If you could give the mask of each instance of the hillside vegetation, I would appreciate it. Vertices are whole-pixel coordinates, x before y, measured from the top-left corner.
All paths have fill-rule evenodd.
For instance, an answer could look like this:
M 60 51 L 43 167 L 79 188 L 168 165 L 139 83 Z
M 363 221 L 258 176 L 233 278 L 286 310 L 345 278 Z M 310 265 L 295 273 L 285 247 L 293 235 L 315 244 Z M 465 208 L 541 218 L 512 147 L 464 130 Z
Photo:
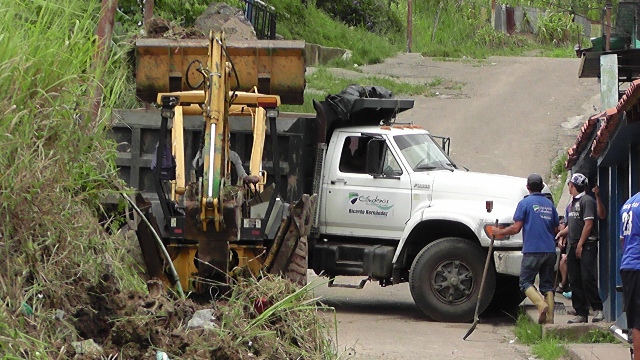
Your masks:
M 116 31 L 106 63 L 94 61 L 97 48 L 95 32 L 100 12 L 99 0 L 60 0 L 54 1 L 0 0 L 0 94 L 0 217 L 0 354 L 3 359 L 71 359 L 82 351 L 75 342 L 91 339 L 102 347 L 98 355 L 85 354 L 77 358 L 150 358 L 162 349 L 171 359 L 230 358 L 284 358 L 331 359 L 338 356 L 328 334 L 334 324 L 325 321 L 322 305 L 311 297 L 311 287 L 299 289 L 280 279 L 251 279 L 215 304 L 197 304 L 173 294 L 150 294 L 138 274 L 139 266 L 132 256 L 136 251 L 135 242 L 118 232 L 122 221 L 110 217 L 101 204 L 107 195 L 117 195 L 121 185 L 115 164 L 115 145 L 105 137 L 112 109 L 139 107 L 133 95 L 134 84 L 130 63 L 131 37 L 140 35 L 142 15 L 139 0 L 120 0 Z M 278 13 L 278 33 L 286 38 L 352 49 L 354 58 L 341 66 L 379 62 L 406 48 L 405 35 L 406 1 L 315 1 L 269 0 Z M 498 34 L 489 28 L 485 1 L 443 1 L 436 32 L 434 25 L 440 1 L 430 0 L 414 4 L 414 50 L 432 56 L 487 56 L 493 54 L 518 54 L 532 46 L 543 46 L 534 41 Z M 155 0 L 157 15 L 188 28 L 206 7 L 210 0 Z M 214 330 L 187 330 L 186 323 L 196 310 L 213 309 L 217 322 Z M 252 310 L 251 302 L 267 295 L 272 310 L 259 314 Z M 572 47 L 571 38 L 556 42 L 564 48 Z M 239 1 L 226 1 L 240 8 Z M 315 77 L 327 78 L 322 71 Z
M 127 47 L 123 42 L 115 45 L 105 65 L 94 61 L 97 47 L 94 35 L 100 12 L 100 3 L 92 0 L 28 1 L 2 1 L 0 29 L 0 92 L 5 95 L 0 100 L 0 305 L 0 359 L 154 359 L 158 351 L 165 351 L 171 359 L 203 359 L 284 358 L 333 359 L 336 353 L 329 336 L 332 325 L 322 317 L 322 307 L 311 295 L 312 287 L 298 288 L 285 280 L 276 278 L 250 279 L 214 303 L 197 303 L 174 294 L 150 294 L 139 274 L 140 267 L 131 255 L 138 252 L 137 241 L 117 232 L 121 224 L 103 211 L 102 202 L 108 194 L 116 194 L 120 185 L 115 166 L 115 146 L 105 135 L 114 103 L 125 104 L 130 100 L 123 101 L 133 86 L 124 58 Z M 198 310 L 209 310 L 215 320 L 208 330 L 187 328 L 187 323 Z M 264 312 L 252 309 L 256 298 L 273 305 Z M 102 88 L 102 107 L 94 114 L 94 95 Z
M 594 21 L 601 21 L 604 0 L 512 0 L 505 3 L 512 6 L 525 6 L 547 10 L 547 16 L 541 19 L 540 29 L 537 35 L 516 34 L 510 35 L 494 31 L 491 26 L 491 1 L 481 0 L 413 0 L 412 52 L 418 52 L 431 57 L 462 57 L 483 58 L 493 55 L 521 55 L 529 50 L 541 50 L 541 55 L 574 57 L 573 46 L 578 43 L 579 25 L 571 22 L 574 14 L 583 15 Z M 378 63 L 400 51 L 407 51 L 407 0 L 268 0 L 268 4 L 274 7 L 277 17 L 277 33 L 287 39 L 301 39 L 311 43 L 350 49 L 354 56 L 348 64 L 333 64 L 341 66 Z M 209 4 L 210 0 L 157 0 L 154 14 L 189 28 Z M 127 31 L 138 30 L 142 19 L 140 7 L 137 0 L 120 1 L 122 9 L 119 20 Z M 244 1 L 234 0 L 220 1 L 241 9 L 244 8 Z M 617 1 L 613 1 L 613 15 L 616 9 Z

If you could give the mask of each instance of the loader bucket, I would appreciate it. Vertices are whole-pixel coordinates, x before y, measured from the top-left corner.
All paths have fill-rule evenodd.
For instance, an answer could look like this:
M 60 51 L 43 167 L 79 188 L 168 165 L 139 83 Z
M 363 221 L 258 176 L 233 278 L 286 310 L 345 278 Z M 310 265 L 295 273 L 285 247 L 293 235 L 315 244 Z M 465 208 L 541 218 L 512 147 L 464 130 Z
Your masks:
M 230 41 L 226 43 L 229 57 L 236 71 L 232 71 L 231 89 L 250 92 L 255 85 L 262 94 L 280 95 L 283 104 L 302 104 L 305 85 L 305 73 L 306 67 L 304 50 L 305 41 L 271 40 L 247 40 L 245 41 Z M 144 38 L 136 40 L 136 94 L 140 100 L 151 103 L 156 101 L 158 92 L 168 92 L 194 90 L 187 85 L 186 73 L 191 62 L 197 59 L 206 67 L 208 55 L 208 39 L 166 39 Z M 189 81 L 194 87 L 202 80 L 202 75 L 196 71 L 195 63 L 189 70 Z M 237 89 L 236 72 L 240 87 Z M 200 85 L 199 90 L 204 89 Z

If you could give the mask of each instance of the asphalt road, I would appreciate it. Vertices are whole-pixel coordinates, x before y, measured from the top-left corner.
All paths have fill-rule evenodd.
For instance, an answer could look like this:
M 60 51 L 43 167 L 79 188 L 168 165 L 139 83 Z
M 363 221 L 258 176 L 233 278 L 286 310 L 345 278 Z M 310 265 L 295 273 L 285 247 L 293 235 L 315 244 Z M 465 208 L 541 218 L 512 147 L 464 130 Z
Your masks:
M 433 134 L 451 137 L 451 156 L 456 163 L 477 171 L 526 177 L 531 172 L 541 173 L 548 181 L 552 164 L 559 155 L 573 144 L 581 124 L 599 109 L 599 85 L 596 79 L 577 79 L 579 60 L 532 57 L 496 57 L 481 61 L 434 61 L 416 54 L 403 54 L 382 64 L 361 67 L 363 74 L 381 74 L 413 82 L 442 83 L 433 90 L 439 94 L 433 97 L 417 96 L 413 110 L 400 114 L 398 121 L 422 125 Z M 515 319 L 503 314 L 484 314 L 477 329 L 466 341 L 461 340 L 471 324 L 438 323 L 427 320 L 413 303 L 407 284 L 381 288 L 375 283 L 368 283 L 363 290 L 317 287 L 316 293 L 326 304 L 335 308 L 337 323 L 337 344 L 343 358 L 354 359 L 527 359 L 531 357 L 528 347 L 518 344 L 513 333 Z M 336 282 L 358 284 L 360 278 L 338 278 Z M 357 72 L 335 70 L 343 76 L 356 77 L 364 75 Z M 317 277 L 309 276 L 310 282 Z

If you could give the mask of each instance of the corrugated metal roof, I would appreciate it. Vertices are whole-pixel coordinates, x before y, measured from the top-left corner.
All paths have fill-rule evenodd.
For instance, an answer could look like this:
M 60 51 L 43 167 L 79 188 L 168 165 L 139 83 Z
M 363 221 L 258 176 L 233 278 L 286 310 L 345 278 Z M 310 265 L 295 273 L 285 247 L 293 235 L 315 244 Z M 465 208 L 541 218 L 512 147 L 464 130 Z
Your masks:
M 640 121 L 640 108 L 638 102 L 640 99 L 640 80 L 635 80 L 629 86 L 615 107 L 591 116 L 583 125 L 574 145 L 568 151 L 568 158 L 565 164 L 565 168 L 569 169 L 573 167 L 577 161 L 580 155 L 585 149 L 588 142 L 597 126 L 599 120 L 601 124 L 597 132 L 595 138 L 591 144 L 591 157 L 596 158 L 600 156 L 606 149 L 609 141 L 616 130 L 622 114 L 628 111 L 627 122 L 631 123 L 636 121 Z

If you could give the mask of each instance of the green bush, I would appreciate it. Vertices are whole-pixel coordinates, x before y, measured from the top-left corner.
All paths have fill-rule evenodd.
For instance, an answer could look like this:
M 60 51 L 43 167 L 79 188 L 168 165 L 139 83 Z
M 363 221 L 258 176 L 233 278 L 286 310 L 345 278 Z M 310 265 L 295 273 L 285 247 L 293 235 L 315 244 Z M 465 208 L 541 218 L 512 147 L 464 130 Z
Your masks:
M 398 13 L 392 8 L 397 7 L 396 1 L 368 0 L 316 0 L 316 6 L 329 14 L 334 18 L 338 19 L 350 26 L 364 28 L 368 31 L 383 35 L 392 34 L 398 34 L 404 32 L 404 24 Z
M 570 14 L 558 12 L 559 13 L 552 13 L 539 17 L 538 22 L 538 32 L 537 37 L 539 42 L 544 45 L 564 45 L 577 43 L 579 37 L 582 32 L 582 25 L 572 22 L 572 15 Z
M 488 23 L 479 29 L 476 36 L 476 41 L 478 45 L 491 49 L 498 49 L 522 47 L 528 45 L 528 41 L 523 37 L 516 35 L 511 35 L 494 30 Z

